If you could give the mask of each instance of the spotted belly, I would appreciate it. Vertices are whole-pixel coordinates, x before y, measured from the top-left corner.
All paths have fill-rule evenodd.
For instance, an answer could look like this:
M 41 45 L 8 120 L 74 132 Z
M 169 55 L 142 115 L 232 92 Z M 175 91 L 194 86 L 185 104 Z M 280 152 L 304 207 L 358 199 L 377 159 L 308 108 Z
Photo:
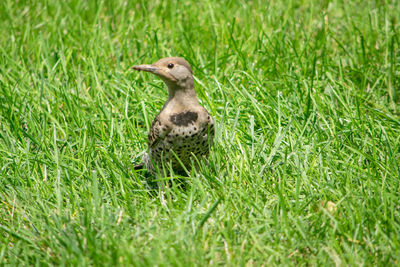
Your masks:
M 193 125 L 190 125 L 186 127 L 177 127 L 165 136 L 165 138 L 149 151 L 150 156 L 153 162 L 157 164 L 160 169 L 163 165 L 168 166 L 168 164 L 172 164 L 173 169 L 176 171 L 184 170 L 183 164 L 189 171 L 193 157 L 200 158 L 208 155 L 210 143 L 212 142 L 214 131 L 213 127 L 204 127 L 200 129 Z

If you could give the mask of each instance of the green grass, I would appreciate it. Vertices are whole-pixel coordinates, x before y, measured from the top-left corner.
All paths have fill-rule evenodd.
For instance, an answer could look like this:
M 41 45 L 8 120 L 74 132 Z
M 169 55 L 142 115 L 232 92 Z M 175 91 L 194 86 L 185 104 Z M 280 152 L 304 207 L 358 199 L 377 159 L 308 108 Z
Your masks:
M 0 2 L 0 265 L 171 265 L 182 266 L 205 265 L 357 265 L 400 265 L 400 1 L 178 1 L 86 1 L 76 0 L 54 1 L 26 1 L 4 0 Z M 167 91 L 161 81 L 150 75 L 131 71 L 130 66 L 140 63 L 150 63 L 167 56 L 184 56 L 193 66 L 199 99 L 217 121 L 216 141 L 211 153 L 209 165 L 188 177 L 186 190 L 173 184 L 166 189 L 166 206 L 144 184 L 146 174 L 132 170 L 132 163 L 138 163 L 145 150 L 149 125 L 167 98 Z

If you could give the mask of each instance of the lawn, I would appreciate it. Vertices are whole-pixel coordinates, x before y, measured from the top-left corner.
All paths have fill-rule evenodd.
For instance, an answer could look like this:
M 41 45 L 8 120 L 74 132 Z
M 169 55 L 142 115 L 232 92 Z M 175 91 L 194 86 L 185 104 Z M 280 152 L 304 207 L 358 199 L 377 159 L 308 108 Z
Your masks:
M 254 266 L 288 265 L 389 266 L 400 263 L 400 1 L 210 1 L 122 1 L 93 1 L 75 0 L 53 1 L 2 0 L 0 4 L 0 265 L 122 265 L 198 266 L 209 265 Z M 168 176 L 165 205 L 159 194 L 148 186 L 150 174 L 132 169 L 146 150 L 149 126 L 167 98 L 167 90 L 161 80 L 149 74 L 132 71 L 131 65 L 154 62 L 166 56 L 182 56 L 192 64 L 198 98 L 216 120 L 216 137 L 208 163 L 184 178 L 185 188 L 180 187 L 175 175 Z

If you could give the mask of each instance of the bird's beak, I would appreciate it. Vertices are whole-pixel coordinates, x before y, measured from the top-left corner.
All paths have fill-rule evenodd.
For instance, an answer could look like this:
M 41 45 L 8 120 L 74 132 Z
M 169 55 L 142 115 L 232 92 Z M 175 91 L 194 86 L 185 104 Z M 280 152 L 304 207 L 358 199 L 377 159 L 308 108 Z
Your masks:
M 152 65 L 136 65 L 132 67 L 132 69 L 140 71 L 145 71 L 150 72 L 156 74 L 158 74 L 157 71 L 161 69 Z

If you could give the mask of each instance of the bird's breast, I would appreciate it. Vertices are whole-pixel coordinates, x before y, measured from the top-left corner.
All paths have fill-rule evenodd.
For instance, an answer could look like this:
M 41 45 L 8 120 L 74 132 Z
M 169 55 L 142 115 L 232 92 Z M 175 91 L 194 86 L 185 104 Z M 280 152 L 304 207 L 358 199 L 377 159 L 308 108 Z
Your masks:
M 192 122 L 185 126 L 178 126 L 173 128 L 157 146 L 151 149 L 150 153 L 153 159 L 158 162 L 163 161 L 168 161 L 172 160 L 174 166 L 180 164 L 176 157 L 186 166 L 190 165 L 192 156 L 200 157 L 208 154 L 210 142 L 212 142 L 213 134 L 213 128 L 210 128 L 208 125 L 200 126 Z

